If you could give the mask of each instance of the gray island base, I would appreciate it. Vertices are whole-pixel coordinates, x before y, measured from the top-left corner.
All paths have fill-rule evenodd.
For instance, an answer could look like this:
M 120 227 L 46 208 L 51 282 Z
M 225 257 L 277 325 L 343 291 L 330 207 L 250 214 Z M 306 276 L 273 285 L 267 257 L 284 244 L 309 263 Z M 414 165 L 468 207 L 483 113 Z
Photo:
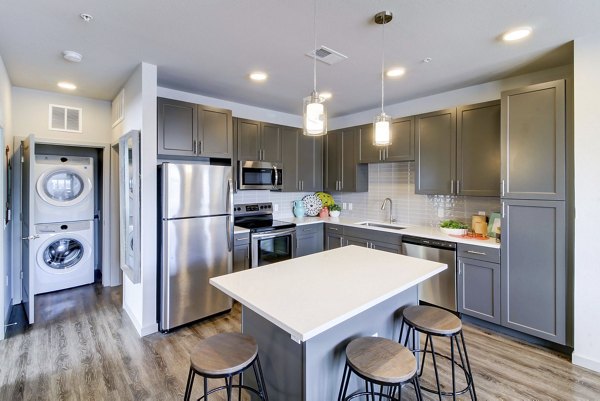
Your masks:
M 351 340 L 358 337 L 375 335 L 396 340 L 399 334 L 401 312 L 404 307 L 418 303 L 418 283 L 446 269 L 446 265 L 356 246 L 350 246 L 211 279 L 211 283 L 242 304 L 242 332 L 253 336 L 257 341 L 269 398 L 276 401 L 321 401 L 336 400 L 345 362 L 345 348 Z M 251 385 L 255 377 L 248 373 L 244 379 Z M 359 384 L 351 381 L 350 390 L 354 391 Z

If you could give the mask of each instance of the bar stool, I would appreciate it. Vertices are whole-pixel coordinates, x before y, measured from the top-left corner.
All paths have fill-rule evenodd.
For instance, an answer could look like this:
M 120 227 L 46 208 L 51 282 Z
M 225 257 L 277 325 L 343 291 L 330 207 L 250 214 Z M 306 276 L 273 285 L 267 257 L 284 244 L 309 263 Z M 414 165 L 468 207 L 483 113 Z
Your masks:
M 439 401 L 444 396 L 452 396 L 455 401 L 457 395 L 461 395 L 469 391 L 472 401 L 477 399 L 474 383 L 462 330 L 462 322 L 457 316 L 446 310 L 436 307 L 421 305 L 408 307 L 403 310 L 403 318 L 398 342 L 401 342 L 405 323 L 408 329 L 404 343 L 406 347 L 412 332 L 412 350 L 414 354 L 423 353 L 420 370 L 418 377 L 422 377 L 426 355 L 430 353 L 432 357 L 437 389 L 432 389 L 422 386 L 423 391 L 438 394 Z M 452 378 L 452 392 L 442 391 L 440 383 L 436 356 L 446 359 L 451 362 Z M 450 337 L 450 357 L 436 351 L 433 342 L 433 337 Z M 457 392 L 455 371 L 457 365 L 465 374 L 466 386 Z M 424 350 L 417 349 L 415 343 L 416 331 L 426 335 Z M 455 359 L 455 353 L 454 342 L 460 358 L 460 364 Z
M 267 392 L 258 355 L 258 345 L 253 337 L 240 333 L 221 333 L 202 340 L 192 352 L 190 358 L 190 366 L 184 400 L 189 401 L 191 396 L 194 378 L 196 374 L 204 378 L 204 395 L 197 400 L 208 400 L 207 396 L 217 391 L 226 390 L 228 401 L 232 400 L 232 388 L 238 388 L 238 400 L 241 400 L 242 389 L 249 391 L 259 396 L 261 400 L 268 401 Z M 244 371 L 252 366 L 255 375 L 258 389 L 253 388 L 242 384 L 242 375 Z M 225 379 L 225 385 L 208 391 L 208 378 L 215 379 Z M 233 378 L 239 374 L 239 384 L 233 384 Z
M 395 397 L 397 391 L 400 398 L 402 385 L 409 382 L 413 384 L 417 400 L 422 400 L 417 374 L 417 364 L 415 356 L 405 347 L 394 341 L 388 339 L 376 337 L 361 337 L 351 341 L 346 348 L 346 361 L 339 392 L 338 401 L 348 401 L 358 397 L 365 396 L 369 399 L 375 400 L 375 396 L 379 396 L 379 400 L 383 398 L 387 400 L 400 400 Z M 365 381 L 365 391 L 358 391 L 346 396 L 350 379 L 353 373 Z M 380 385 L 379 392 L 375 392 L 375 385 Z

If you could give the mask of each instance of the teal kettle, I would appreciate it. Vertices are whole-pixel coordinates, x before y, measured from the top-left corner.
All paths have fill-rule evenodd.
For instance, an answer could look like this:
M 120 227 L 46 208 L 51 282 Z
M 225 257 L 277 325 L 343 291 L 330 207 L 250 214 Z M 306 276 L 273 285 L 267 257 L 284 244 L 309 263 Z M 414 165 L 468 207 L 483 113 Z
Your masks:
M 305 209 L 304 204 L 302 200 L 297 200 L 292 202 L 293 206 L 293 213 L 295 217 L 304 217 L 305 213 Z

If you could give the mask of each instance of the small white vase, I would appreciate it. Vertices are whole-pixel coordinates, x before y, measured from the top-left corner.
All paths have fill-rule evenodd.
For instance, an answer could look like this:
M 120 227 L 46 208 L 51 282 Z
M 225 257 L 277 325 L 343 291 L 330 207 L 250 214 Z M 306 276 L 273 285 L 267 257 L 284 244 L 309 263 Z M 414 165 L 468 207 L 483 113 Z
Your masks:
M 330 211 L 329 213 L 330 217 L 339 217 L 340 213 L 340 211 Z

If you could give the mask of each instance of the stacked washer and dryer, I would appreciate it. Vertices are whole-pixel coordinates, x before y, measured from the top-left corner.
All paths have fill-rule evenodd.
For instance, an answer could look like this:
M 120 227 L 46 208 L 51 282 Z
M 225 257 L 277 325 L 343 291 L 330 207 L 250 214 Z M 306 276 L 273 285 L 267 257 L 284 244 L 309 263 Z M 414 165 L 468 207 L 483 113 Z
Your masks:
M 35 182 L 34 217 L 36 238 L 33 243 L 37 260 L 30 265 L 35 266 L 35 294 L 50 292 L 92 283 L 94 282 L 94 206 L 95 198 L 93 157 L 35 155 Z

